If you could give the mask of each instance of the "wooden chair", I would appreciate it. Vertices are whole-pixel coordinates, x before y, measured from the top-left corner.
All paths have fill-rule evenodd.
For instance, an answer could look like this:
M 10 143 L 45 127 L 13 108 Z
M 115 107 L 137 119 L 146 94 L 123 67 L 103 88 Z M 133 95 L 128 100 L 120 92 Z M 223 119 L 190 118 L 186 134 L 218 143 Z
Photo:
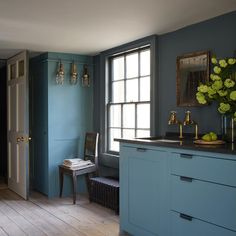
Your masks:
M 59 165 L 59 170 L 60 190 L 60 197 L 62 197 L 63 186 L 64 178 L 64 174 L 66 174 L 72 176 L 73 186 L 73 204 L 76 204 L 76 192 L 77 180 L 77 176 L 81 175 L 85 175 L 88 192 L 90 192 L 89 189 L 90 186 L 89 181 L 89 175 L 93 173 L 97 175 L 98 165 L 98 144 L 99 134 L 97 133 L 86 133 L 85 139 L 84 152 L 84 160 L 91 160 L 91 162 L 95 164 L 94 165 L 87 167 L 72 169 L 66 167 L 62 165 Z

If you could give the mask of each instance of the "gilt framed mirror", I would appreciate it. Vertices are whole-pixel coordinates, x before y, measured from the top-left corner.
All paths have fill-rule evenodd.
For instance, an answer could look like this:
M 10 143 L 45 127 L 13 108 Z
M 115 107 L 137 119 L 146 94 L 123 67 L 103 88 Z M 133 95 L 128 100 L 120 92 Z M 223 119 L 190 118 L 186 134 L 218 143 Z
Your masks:
M 177 57 L 176 63 L 177 73 L 176 71 L 177 76 L 176 80 L 177 92 L 177 106 L 200 106 L 196 99 L 196 95 L 197 89 L 200 83 L 206 83 L 209 79 L 209 69 L 210 71 L 209 65 L 210 55 L 209 51 L 204 51 L 200 52 L 196 52 L 189 54 L 182 55 Z

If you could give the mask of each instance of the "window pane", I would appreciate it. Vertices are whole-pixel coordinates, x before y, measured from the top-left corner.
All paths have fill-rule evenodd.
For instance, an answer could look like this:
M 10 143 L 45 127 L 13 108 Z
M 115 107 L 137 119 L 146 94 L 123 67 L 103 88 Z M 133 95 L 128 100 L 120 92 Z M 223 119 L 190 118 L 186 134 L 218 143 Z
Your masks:
M 110 127 L 121 127 L 121 106 L 119 105 L 111 105 L 110 107 L 109 116 L 110 120 L 109 118 L 109 123 Z
M 138 53 L 134 53 L 129 55 L 126 57 L 126 77 L 129 78 L 137 77 L 138 75 Z
M 133 129 L 123 129 L 123 138 L 135 138 L 135 130 Z
M 124 81 L 119 81 L 117 82 L 113 82 L 112 85 L 112 102 L 123 102 L 124 100 Z
M 126 83 L 126 102 L 138 101 L 138 79 L 130 79 L 132 80 L 127 80 Z
M 141 76 L 150 75 L 150 50 L 144 50 L 146 51 L 142 51 L 140 54 L 140 74 Z
M 150 77 L 143 77 L 141 78 L 140 79 L 140 101 L 150 101 Z
M 135 137 L 139 138 L 146 137 L 150 137 L 150 130 L 137 130 L 137 136 Z
M 115 141 L 114 142 L 114 138 L 121 138 L 121 129 L 116 129 L 110 128 L 109 133 L 110 134 L 109 141 L 109 150 L 112 151 L 117 151 L 118 153 L 119 149 L 119 142 Z
M 135 126 L 135 105 L 133 104 L 128 104 L 123 106 L 123 127 L 126 128 L 134 128 Z
M 124 57 L 121 57 L 113 59 L 113 80 L 117 80 L 124 79 Z
M 140 128 L 150 128 L 150 104 L 138 104 L 137 107 L 137 127 Z

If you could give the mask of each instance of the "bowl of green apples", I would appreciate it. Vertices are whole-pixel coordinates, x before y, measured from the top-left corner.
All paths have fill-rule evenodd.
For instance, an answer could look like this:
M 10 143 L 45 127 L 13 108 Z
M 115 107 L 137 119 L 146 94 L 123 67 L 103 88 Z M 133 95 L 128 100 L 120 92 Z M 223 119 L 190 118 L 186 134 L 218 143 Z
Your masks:
M 200 138 L 202 139 L 195 140 L 194 143 L 199 144 L 208 144 L 206 145 L 213 144 L 222 144 L 226 143 L 222 140 L 219 140 L 217 135 L 216 133 L 211 131 L 211 132 L 205 134 Z

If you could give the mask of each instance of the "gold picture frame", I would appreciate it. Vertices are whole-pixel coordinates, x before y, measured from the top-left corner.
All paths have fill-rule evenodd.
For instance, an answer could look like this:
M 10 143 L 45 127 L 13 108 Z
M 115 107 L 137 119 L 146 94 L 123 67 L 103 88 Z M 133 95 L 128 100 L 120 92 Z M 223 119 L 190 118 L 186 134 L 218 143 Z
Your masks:
M 210 61 L 210 51 L 201 51 L 183 55 L 177 57 L 176 63 L 176 67 L 177 71 L 176 72 L 177 76 L 176 78 L 177 106 L 200 106 L 196 99 L 196 95 L 197 89 L 200 83 L 205 83 L 209 81 Z

